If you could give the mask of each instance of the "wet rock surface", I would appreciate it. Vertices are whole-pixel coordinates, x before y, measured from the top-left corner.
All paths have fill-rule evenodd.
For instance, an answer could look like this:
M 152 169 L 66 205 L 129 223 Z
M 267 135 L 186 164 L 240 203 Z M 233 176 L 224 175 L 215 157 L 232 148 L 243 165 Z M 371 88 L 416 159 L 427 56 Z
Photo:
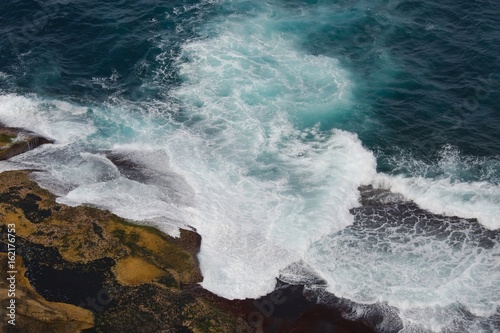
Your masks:
M 53 143 L 54 141 L 26 130 L 19 128 L 5 127 L 0 124 L 0 160 L 5 160 L 26 152 L 44 144 Z

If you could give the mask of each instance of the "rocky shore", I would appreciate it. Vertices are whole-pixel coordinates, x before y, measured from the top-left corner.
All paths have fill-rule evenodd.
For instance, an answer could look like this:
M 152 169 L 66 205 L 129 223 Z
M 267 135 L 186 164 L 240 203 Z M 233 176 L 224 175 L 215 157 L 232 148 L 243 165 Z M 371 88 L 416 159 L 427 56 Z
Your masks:
M 180 230 L 180 238 L 173 238 L 151 227 L 136 225 L 108 212 L 90 207 L 71 207 L 58 204 L 54 195 L 38 186 L 31 178 L 29 171 L 10 171 L 0 173 L 0 263 L 0 277 L 4 282 L 9 276 L 8 263 L 15 262 L 16 279 L 15 302 L 15 325 L 7 324 L 8 317 L 2 318 L 2 332 L 51 332 L 179 332 L 295 332 L 372 332 L 373 322 L 365 318 L 350 321 L 344 312 L 349 310 L 347 306 L 324 305 L 314 300 L 314 292 L 302 285 L 290 285 L 277 280 L 276 291 L 257 300 L 228 300 L 217 296 L 198 285 L 203 280 L 196 257 L 202 239 L 194 230 Z M 1 128 L 2 158 L 10 157 L 51 141 L 24 130 Z M 8 285 L 1 284 L 0 303 L 3 309 L 9 307 Z M 9 247 L 9 234 L 15 236 L 15 248 Z M 15 250 L 15 260 L 11 255 Z
M 200 297 L 183 286 L 200 282 L 202 278 L 195 255 L 200 243 L 200 237 L 193 231 L 181 230 L 181 238 L 173 238 L 150 227 L 134 225 L 108 212 L 88 207 L 70 207 L 57 204 L 54 195 L 36 185 L 24 170 L 0 173 L 0 205 L 1 233 L 0 252 L 7 253 L 7 225 L 15 225 L 16 264 L 18 269 L 18 287 L 22 296 L 17 302 L 23 309 L 19 308 L 19 317 L 15 327 L 8 325 L 3 327 L 6 332 L 124 332 L 245 332 L 249 326 L 243 319 L 219 309 L 206 299 Z
M 202 281 L 196 256 L 202 238 L 193 231 L 181 230 L 181 238 L 172 238 L 151 227 L 134 225 L 108 212 L 89 207 L 70 207 L 57 204 L 53 195 L 36 184 L 27 171 L 8 171 L 0 174 L 0 258 L 2 267 L 7 267 L 7 225 L 15 225 L 17 285 L 17 316 L 16 327 L 3 322 L 3 330 L 7 332 L 241 332 L 373 332 L 361 321 L 355 322 L 344 319 L 340 310 L 317 304 L 303 296 L 304 286 L 294 286 L 278 283 L 276 291 L 257 300 L 225 300 L 203 289 L 197 283 Z M 7 306 L 6 291 L 2 289 L 0 299 L 3 308 Z M 4 268 L 0 274 L 6 274 Z

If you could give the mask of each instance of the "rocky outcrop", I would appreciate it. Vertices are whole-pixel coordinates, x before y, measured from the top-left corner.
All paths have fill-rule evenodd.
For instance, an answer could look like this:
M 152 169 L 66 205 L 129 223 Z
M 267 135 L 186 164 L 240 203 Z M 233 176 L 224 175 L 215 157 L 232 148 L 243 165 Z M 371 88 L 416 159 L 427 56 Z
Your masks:
M 7 253 L 7 225 L 15 226 L 18 273 L 17 278 L 18 288 L 26 284 L 26 291 L 16 303 L 32 305 L 18 312 L 16 327 L 9 326 L 3 320 L 3 331 L 28 332 L 34 327 L 40 332 L 93 332 L 250 332 L 250 327 L 244 319 L 237 315 L 223 310 L 208 298 L 199 296 L 193 289 L 183 287 L 199 283 L 202 279 L 196 256 L 201 240 L 194 231 L 182 230 L 180 238 L 173 238 L 151 227 L 134 225 L 108 212 L 88 207 L 72 207 L 56 204 L 54 196 L 31 180 L 28 173 L 23 171 L 0 173 L 0 252 Z M 52 310 L 52 318 L 37 309 L 42 306 Z M 0 302 L 5 305 L 7 293 L 0 293 Z
M 32 132 L 23 129 L 17 128 L 3 127 L 0 123 L 0 160 L 5 160 L 33 149 L 41 145 L 49 143 L 53 143 L 54 141 L 38 135 Z

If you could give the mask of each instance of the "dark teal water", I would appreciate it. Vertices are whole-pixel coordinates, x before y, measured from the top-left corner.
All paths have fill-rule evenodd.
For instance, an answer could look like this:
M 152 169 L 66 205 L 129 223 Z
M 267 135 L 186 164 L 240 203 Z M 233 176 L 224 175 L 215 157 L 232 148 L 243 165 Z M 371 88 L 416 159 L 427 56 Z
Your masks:
M 14 160 L 2 169 L 36 167 L 50 172 L 38 175 L 39 182 L 59 195 L 66 204 L 97 204 L 125 217 L 154 224 L 174 233 L 177 226 L 194 225 L 205 239 L 200 258 L 206 287 L 226 297 L 250 297 L 266 293 L 281 268 L 300 258 L 324 275 L 334 293 L 363 302 L 384 301 L 406 309 L 409 322 L 421 322 L 426 310 L 433 319 L 427 326 L 436 332 L 449 326 L 450 309 L 458 303 L 477 315 L 487 317 L 497 312 L 500 305 L 499 243 L 485 256 L 462 262 L 459 252 L 454 268 L 442 268 L 445 263 L 430 245 L 430 255 L 415 252 L 415 268 L 426 262 L 430 271 L 443 271 L 466 296 L 457 295 L 447 288 L 440 297 L 426 291 L 426 285 L 413 281 L 397 290 L 402 297 L 367 289 L 368 276 L 353 277 L 350 291 L 336 286 L 340 274 L 355 275 L 353 271 L 339 273 L 319 255 L 329 237 L 353 222 L 348 209 L 357 206 L 357 186 L 370 183 L 400 193 L 432 212 L 476 219 L 488 229 L 499 228 L 500 198 L 500 3 L 495 1 L 428 1 L 383 0 L 365 1 L 245 1 L 241 0 L 175 1 L 20 0 L 0 3 L 0 123 L 28 128 L 56 139 L 56 145 Z M 144 174 L 135 180 L 113 164 L 110 151 L 136 163 Z M 449 272 L 481 263 L 487 262 L 471 276 L 456 276 Z
M 368 147 L 390 154 L 393 147 L 401 147 L 430 158 L 443 145 L 451 144 L 467 155 L 496 156 L 500 153 L 500 115 L 496 108 L 500 103 L 498 93 L 500 74 L 499 62 L 500 38 L 498 34 L 500 4 L 493 1 L 458 2 L 400 1 L 367 3 L 363 1 L 289 1 L 275 5 L 287 8 L 292 16 L 302 11 L 316 11 L 315 7 L 326 6 L 332 13 L 324 12 L 319 22 L 311 18 L 284 23 L 279 29 L 296 35 L 299 40 L 296 46 L 306 53 L 335 58 L 356 77 L 354 113 L 360 113 L 369 120 L 350 114 L 343 124 L 336 121 L 322 123 L 322 128 L 340 127 L 357 132 Z M 217 4 L 192 1 L 122 1 L 118 2 L 70 1 L 18 1 L 2 4 L 1 72 L 10 76 L 1 86 L 5 92 L 34 92 L 42 95 L 80 100 L 103 100 L 113 93 L 135 101 L 159 98 L 158 87 L 145 87 L 151 82 L 160 66 L 168 73 L 161 79 L 163 88 L 178 85 L 180 81 L 172 62 L 179 54 L 179 47 L 188 40 L 200 36 L 198 31 L 203 22 L 217 15 Z M 112 89 L 102 89 L 91 80 L 97 77 L 108 77 L 114 74 L 120 76 Z M 251 3 L 239 3 L 228 7 L 222 15 L 240 11 L 255 11 Z M 158 45 L 160 40 L 168 50 L 170 58 L 164 58 L 161 65 L 154 59 L 165 51 Z M 377 122 L 377 131 L 365 128 L 369 122 Z M 181 7 L 191 7 L 184 12 L 177 12 Z

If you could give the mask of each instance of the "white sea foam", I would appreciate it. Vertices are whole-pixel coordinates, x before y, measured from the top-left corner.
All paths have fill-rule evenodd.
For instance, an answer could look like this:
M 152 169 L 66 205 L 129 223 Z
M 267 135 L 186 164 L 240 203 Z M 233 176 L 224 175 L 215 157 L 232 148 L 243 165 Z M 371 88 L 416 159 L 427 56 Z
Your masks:
M 313 124 L 337 117 L 350 102 L 349 79 L 336 60 L 328 57 L 307 55 L 296 50 L 290 37 L 277 30 L 276 25 L 287 17 L 265 14 L 243 19 L 235 15 L 216 28 L 216 36 L 184 44 L 179 67 L 184 84 L 170 93 L 183 103 L 184 116 L 192 120 L 170 137 L 168 151 L 176 172 L 183 175 L 197 193 L 191 220 L 204 239 L 199 257 L 204 277 L 204 286 L 220 295 L 230 298 L 256 297 L 272 290 L 278 271 L 302 256 L 311 242 L 326 233 L 341 229 L 353 222 L 348 210 L 358 203 L 357 186 L 370 182 L 375 172 L 375 157 L 364 149 L 355 135 L 341 131 L 323 133 Z M 306 128 L 297 127 L 296 123 L 311 124 Z
M 95 132 L 95 128 L 91 122 L 84 116 L 87 109 L 65 102 L 54 100 L 45 100 L 32 96 L 32 98 L 11 94 L 0 95 L 0 121 L 6 125 L 12 127 L 22 127 L 56 140 L 57 143 L 66 143 L 85 138 Z
M 380 187 L 389 188 L 391 191 L 403 194 L 407 198 L 412 200 L 424 208 L 435 213 L 451 216 L 457 216 L 467 218 L 477 218 L 480 223 L 490 229 L 496 229 L 500 228 L 500 186 L 485 181 L 477 182 L 463 182 L 453 181 L 448 178 L 440 179 L 432 179 L 421 177 L 389 176 L 383 174 L 379 174 L 376 180 L 375 184 Z
M 323 143 L 315 143 L 318 147 L 305 147 L 290 140 L 287 146 L 290 152 L 301 154 L 301 158 L 283 154 L 279 165 L 263 165 L 279 175 L 250 175 L 255 172 L 239 160 L 233 161 L 224 155 L 209 156 L 214 153 L 202 142 L 197 142 L 183 133 L 170 139 L 173 148 L 171 152 L 179 172 L 196 191 L 196 198 L 191 220 L 204 239 L 199 257 L 204 275 L 204 286 L 221 295 L 231 298 L 255 297 L 271 290 L 279 269 L 300 258 L 311 242 L 326 233 L 340 229 L 352 222 L 352 217 L 347 210 L 357 204 L 357 187 L 364 182 L 369 182 L 374 169 L 374 157 L 364 149 L 353 134 L 338 131 Z
M 500 229 L 500 178 L 500 160 L 496 158 L 483 158 L 464 155 L 457 148 L 447 145 L 441 151 L 436 162 L 431 163 L 418 160 L 408 153 L 394 154 L 391 162 L 395 170 L 401 170 L 401 174 L 392 176 L 385 174 L 378 174 L 374 182 L 375 186 L 388 189 L 394 192 L 403 194 L 406 198 L 412 200 L 424 208 L 432 212 L 449 216 L 457 216 L 465 218 L 476 218 L 481 224 L 490 229 Z
M 432 308 L 455 307 L 460 304 L 477 316 L 489 316 L 495 313 L 500 302 L 500 287 L 496 282 L 500 277 L 500 267 L 497 259 L 500 254 L 500 246 L 494 242 L 485 248 L 471 241 L 472 233 L 469 229 L 459 230 L 437 237 L 431 231 L 427 234 L 411 234 L 412 229 L 407 232 L 401 232 L 400 225 L 391 228 L 386 226 L 382 231 L 378 228 L 361 231 L 349 230 L 327 236 L 315 243 L 308 254 L 307 260 L 329 283 L 329 290 L 335 294 L 362 303 L 385 302 L 407 312 L 408 318 L 424 310 L 432 312 Z M 429 223 L 444 223 L 443 221 L 435 220 Z M 443 322 L 439 319 L 433 326 Z

